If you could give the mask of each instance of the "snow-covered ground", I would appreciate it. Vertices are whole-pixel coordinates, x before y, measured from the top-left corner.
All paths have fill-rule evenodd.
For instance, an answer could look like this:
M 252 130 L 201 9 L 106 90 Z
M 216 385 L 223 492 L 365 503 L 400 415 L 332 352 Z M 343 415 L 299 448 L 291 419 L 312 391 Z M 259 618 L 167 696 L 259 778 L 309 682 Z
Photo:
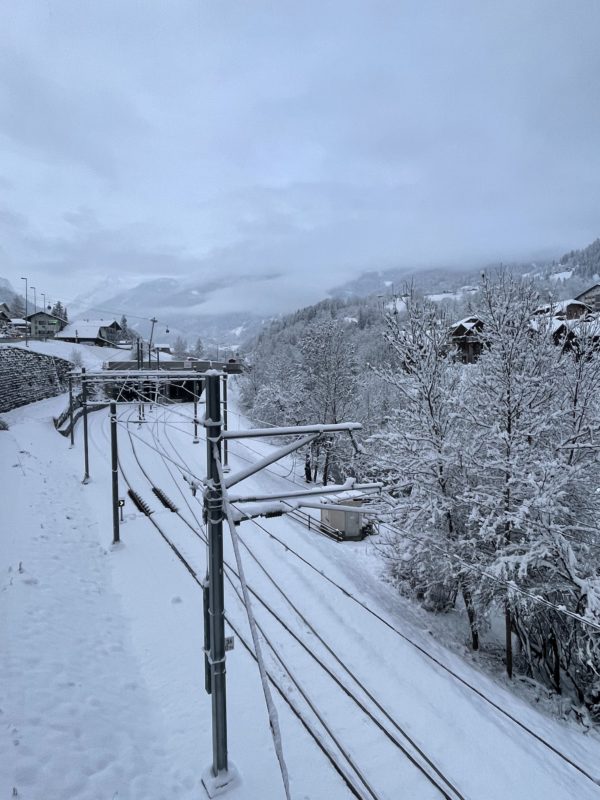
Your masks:
M 572 275 L 574 270 L 565 270 L 565 271 L 554 273 L 549 276 L 550 281 L 555 282 L 568 280 Z
M 200 775 L 211 760 L 210 698 L 204 691 L 201 590 L 151 523 L 127 501 L 120 546 L 111 547 L 109 422 L 105 410 L 90 415 L 90 484 L 82 485 L 81 429 L 74 448 L 54 431 L 51 417 L 64 407 L 64 396 L 17 409 L 5 415 L 11 430 L 0 433 L 0 468 L 3 490 L 0 508 L 0 724 L 0 796 L 37 800 L 110 800 L 203 798 Z M 375 558 L 363 563 L 366 546 L 331 542 L 286 517 L 241 524 L 242 551 L 249 585 L 411 754 L 415 752 L 399 729 L 412 739 L 459 793 L 446 788 L 447 796 L 477 800 L 599 798 L 600 787 L 422 653 L 421 648 L 530 728 L 595 778 L 600 778 L 600 739 L 538 711 L 432 639 L 407 604 L 378 579 Z M 267 666 L 356 785 L 360 797 L 428 799 L 443 796 L 255 597 L 253 603 L 257 621 L 367 783 L 361 784 L 265 643 Z M 124 476 L 154 511 L 152 518 L 180 550 L 199 575 L 205 570 L 205 545 L 196 534 L 202 532 L 201 507 L 182 478 L 182 472 L 204 475 L 205 444 L 193 444 L 190 406 L 147 409 L 147 424 L 138 426 L 131 408 L 120 406 L 121 494 L 126 495 Z M 226 795 L 234 800 L 284 797 L 256 665 L 239 640 L 227 659 L 229 750 L 243 780 Z M 321 800 L 354 796 L 285 702 L 275 693 L 293 798 Z M 290 459 L 236 485 L 236 492 L 266 493 L 294 489 L 294 462 Z M 234 472 L 267 452 L 269 440 L 231 442 L 230 463 Z M 231 623 L 249 640 L 245 611 L 234 591 L 234 578 L 226 586 L 226 612 Z M 150 487 L 158 486 L 179 506 L 181 517 L 161 506 Z M 394 625 L 407 639 L 392 631 L 353 601 L 351 594 Z M 269 535 L 273 534 L 316 568 L 312 569 Z M 225 537 L 225 562 L 234 565 L 231 542 Z M 231 426 L 248 424 L 231 407 Z M 325 579 L 323 573 L 345 589 L 346 595 Z M 306 620 L 302 622 L 281 589 Z
M 78 344 L 50 339 L 46 341 L 30 340 L 27 346 L 23 339 L 0 344 L 0 347 L 17 347 L 30 350 L 30 351 L 61 358 L 72 361 L 74 354 L 79 354 L 82 364 L 86 369 L 93 370 L 101 369 L 103 362 L 115 359 L 127 360 L 131 356 L 131 351 L 115 348 Z

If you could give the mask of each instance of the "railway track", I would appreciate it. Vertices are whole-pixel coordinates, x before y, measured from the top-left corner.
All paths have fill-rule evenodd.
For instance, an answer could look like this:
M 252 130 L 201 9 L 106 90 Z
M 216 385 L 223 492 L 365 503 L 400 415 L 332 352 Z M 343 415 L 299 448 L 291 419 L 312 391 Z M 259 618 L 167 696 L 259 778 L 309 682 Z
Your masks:
M 449 800 L 466 800 L 461 793 L 406 731 L 387 711 L 368 688 L 349 670 L 344 662 L 297 607 L 244 541 L 240 540 L 247 553 L 297 617 L 308 633 L 316 639 L 333 660 L 337 669 L 356 687 L 351 689 L 339 676 L 304 640 L 261 594 L 249 586 L 251 594 L 259 605 L 323 672 L 354 706 L 427 780 L 439 795 Z M 374 799 L 380 797 L 341 740 L 297 679 L 263 626 L 258 624 L 262 635 L 278 663 L 345 759 L 369 796 Z M 181 512 L 176 512 L 191 533 L 206 543 L 206 539 L 201 532 L 201 524 L 188 502 L 187 504 L 195 524 L 190 523 Z M 139 468 L 151 490 L 159 488 L 142 464 L 134 438 L 129 436 L 132 452 Z M 237 583 L 237 571 L 225 561 L 225 576 L 238 598 L 242 602 Z M 150 427 L 156 449 L 163 444 L 154 428 L 159 426 L 158 420 Z M 164 530 L 160 530 L 161 535 L 173 550 L 174 544 Z M 164 463 L 176 485 L 178 484 L 166 459 Z M 175 448 L 166 430 L 162 428 L 172 448 Z M 154 526 L 160 528 L 156 520 L 152 519 Z M 125 481 L 130 483 L 122 471 Z M 385 718 L 385 725 L 379 718 Z M 184 558 L 180 552 L 177 557 Z M 187 564 L 188 573 L 191 567 Z
M 421 653 L 425 657 L 437 665 L 440 669 L 448 674 L 491 706 L 504 717 L 514 723 L 522 732 L 527 734 L 547 748 L 571 767 L 598 787 L 598 780 L 583 767 L 549 742 L 504 708 L 500 706 L 461 676 L 451 670 L 448 666 L 396 628 L 388 621 L 366 606 L 343 587 L 338 584 L 289 546 L 288 542 L 284 542 L 271 532 L 259 524 L 253 521 L 274 541 L 284 548 L 286 552 L 298 558 L 308 568 L 335 587 L 346 597 L 357 603 L 376 619 Z M 296 703 L 293 711 L 312 738 L 319 741 L 324 754 L 343 779 L 352 795 L 358 797 L 377 797 L 377 792 L 371 785 L 361 769 L 354 762 L 346 760 L 342 749 L 332 735 L 331 740 L 335 744 L 342 755 L 342 764 L 337 753 L 332 752 L 331 748 L 323 744 L 321 734 L 315 732 L 307 718 L 306 712 L 298 707 L 298 701 L 287 696 L 283 698 L 287 704 Z M 159 420 L 155 419 L 154 423 L 147 426 L 147 430 L 152 433 L 155 449 L 162 449 L 165 456 L 163 462 L 168 471 L 190 514 L 199 528 L 199 524 L 195 513 L 186 495 L 181 489 L 180 483 L 173 473 L 173 468 L 169 466 L 169 460 L 173 466 L 174 460 L 164 452 L 164 445 L 158 434 L 159 430 L 163 432 L 169 446 L 179 462 L 187 467 L 177 447 L 169 435 L 169 429 L 167 425 L 162 425 Z M 437 787 L 442 796 L 455 798 L 463 796 L 459 793 L 452 794 L 450 788 Z M 269 677 L 278 693 L 281 694 L 282 684 L 271 670 Z M 236 573 L 228 565 L 227 575 L 235 593 L 236 589 L 235 583 Z M 201 538 L 200 530 L 194 530 L 194 525 L 187 520 L 180 514 L 182 520 L 188 529 Z M 169 537 L 164 535 L 164 531 L 159 531 L 176 554 L 179 549 L 173 541 L 168 541 Z M 183 558 L 183 563 L 191 574 L 195 574 L 187 559 Z M 297 614 L 307 630 L 310 630 L 308 620 Z M 138 458 L 135 442 L 131 439 L 132 453 Z M 251 649 L 236 630 L 241 643 L 252 653 Z M 150 484 L 154 485 L 150 476 L 146 473 L 143 478 Z M 290 628 L 289 637 L 295 641 L 293 632 Z M 293 673 L 288 677 L 295 686 Z M 261 603 L 261 598 L 254 593 L 257 602 Z M 321 640 L 320 644 L 326 649 L 327 643 Z M 268 635 L 263 631 L 266 641 L 270 641 Z M 285 672 L 285 663 L 279 667 Z M 320 709 L 315 708 L 315 716 L 319 719 L 316 713 Z M 267 581 L 273 577 L 266 574 Z M 269 609 L 262 605 L 266 612 L 269 613 Z M 298 691 L 302 697 L 301 686 Z M 335 661 L 335 654 L 330 654 Z M 284 685 L 283 694 L 287 692 Z M 228 618 L 228 624 L 233 628 Z M 241 538 L 240 542 L 246 546 Z M 295 608 L 294 613 L 299 611 Z

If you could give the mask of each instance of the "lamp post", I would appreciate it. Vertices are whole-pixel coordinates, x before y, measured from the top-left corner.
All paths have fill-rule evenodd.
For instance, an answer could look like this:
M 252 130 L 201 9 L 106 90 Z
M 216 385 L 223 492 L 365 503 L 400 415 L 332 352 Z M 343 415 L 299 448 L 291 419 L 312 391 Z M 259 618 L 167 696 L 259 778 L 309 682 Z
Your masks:
M 21 277 L 21 280 L 25 281 L 26 288 L 25 295 L 25 330 L 26 346 L 29 347 L 28 334 L 28 324 L 27 320 L 28 312 L 28 281 L 27 277 Z

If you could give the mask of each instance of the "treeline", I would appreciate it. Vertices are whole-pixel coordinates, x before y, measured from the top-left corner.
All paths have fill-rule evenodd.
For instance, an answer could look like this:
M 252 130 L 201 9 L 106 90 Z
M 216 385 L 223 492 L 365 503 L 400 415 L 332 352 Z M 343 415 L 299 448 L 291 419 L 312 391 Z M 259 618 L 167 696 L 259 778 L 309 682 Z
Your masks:
M 364 423 L 361 454 L 346 439 L 324 440 L 306 454 L 306 480 L 335 480 L 353 474 L 385 481 L 385 513 L 380 541 L 390 575 L 399 590 L 437 612 L 463 608 L 471 647 L 480 648 L 483 635 L 500 616 L 504 627 L 504 659 L 509 676 L 517 671 L 543 681 L 557 692 L 568 692 L 597 715 L 600 711 L 600 358 L 596 338 L 582 333 L 575 348 L 567 350 L 554 342 L 550 320 L 531 326 L 532 315 L 540 300 L 534 285 L 504 273 L 493 282 L 484 279 L 477 297 L 477 313 L 483 321 L 484 352 L 475 364 L 463 365 L 455 358 L 446 338 L 452 318 L 439 306 L 409 292 L 401 306 L 371 301 L 368 322 L 361 329 L 346 305 L 334 308 L 323 305 L 310 317 L 304 311 L 258 341 L 242 389 L 243 401 L 254 416 L 272 423 L 335 422 L 352 418 Z

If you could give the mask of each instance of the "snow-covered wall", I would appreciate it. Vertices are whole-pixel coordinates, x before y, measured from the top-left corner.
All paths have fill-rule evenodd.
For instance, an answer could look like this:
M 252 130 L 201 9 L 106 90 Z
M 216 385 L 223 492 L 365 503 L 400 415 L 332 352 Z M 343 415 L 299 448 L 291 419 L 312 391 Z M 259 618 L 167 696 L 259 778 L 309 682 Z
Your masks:
M 55 396 L 66 390 L 68 383 L 68 375 L 73 366 L 70 362 L 64 359 L 33 352 L 17 347 L 0 347 L 0 413 L 22 405 Z

